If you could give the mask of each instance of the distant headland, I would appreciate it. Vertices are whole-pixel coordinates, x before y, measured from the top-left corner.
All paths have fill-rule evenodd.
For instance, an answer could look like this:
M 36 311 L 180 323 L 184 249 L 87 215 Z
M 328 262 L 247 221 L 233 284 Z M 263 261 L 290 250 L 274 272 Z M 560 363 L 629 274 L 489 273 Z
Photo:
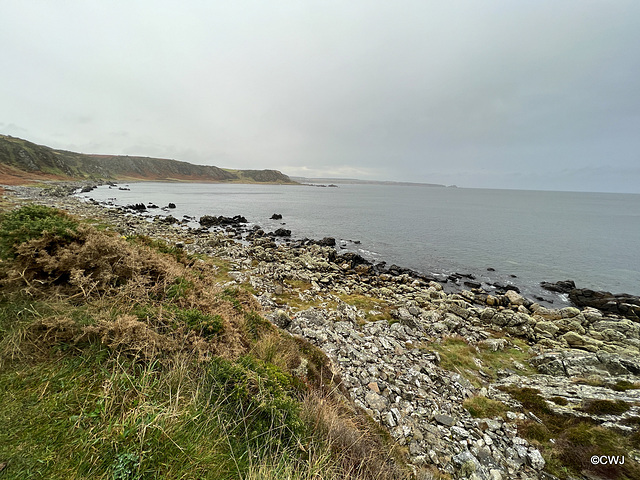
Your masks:
M 243 170 L 225 169 L 214 166 L 196 165 L 178 160 L 135 156 L 86 154 L 54 149 L 46 146 L 38 145 L 23 139 L 0 134 L 0 184 L 16 185 L 46 180 L 54 181 L 79 180 L 102 181 L 106 180 L 135 181 L 163 181 L 227 183 L 256 183 L 293 184 L 297 183 L 286 175 L 276 170 Z

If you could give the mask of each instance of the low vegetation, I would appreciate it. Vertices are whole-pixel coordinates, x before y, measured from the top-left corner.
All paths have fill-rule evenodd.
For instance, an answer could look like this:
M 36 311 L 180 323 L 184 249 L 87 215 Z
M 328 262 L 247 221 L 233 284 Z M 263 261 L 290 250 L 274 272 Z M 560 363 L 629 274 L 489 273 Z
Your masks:
M 305 341 L 289 336 L 261 317 L 259 305 L 245 289 L 226 288 L 217 282 L 227 272 L 219 260 L 198 257 L 146 237 L 123 238 L 46 207 L 25 206 L 0 218 L 0 390 L 0 463 L 6 462 L 2 478 L 55 478 L 139 479 L 143 478 L 288 479 L 382 479 L 409 478 L 394 460 L 398 452 L 389 437 L 344 398 L 339 377 L 334 374 L 324 353 Z
M 640 383 L 636 382 L 631 382 L 627 380 L 622 379 L 618 380 L 614 383 L 608 382 L 604 379 L 598 376 L 589 378 L 579 377 L 574 379 L 574 383 L 593 386 L 600 387 L 605 387 L 615 391 L 624 391 L 636 389 L 640 389 Z
M 593 399 L 583 403 L 581 410 L 587 413 L 598 415 L 620 415 L 628 411 L 631 406 L 629 403 L 619 400 L 615 401 L 606 399 L 600 400 Z
M 628 479 L 640 478 L 640 469 L 637 463 L 627 462 L 623 465 L 593 465 L 590 460 L 593 455 L 628 456 L 631 451 L 640 449 L 640 435 L 603 428 L 592 421 L 555 413 L 551 406 L 536 389 L 525 387 L 505 386 L 500 388 L 522 405 L 522 411 L 534 414 L 530 419 L 518 421 L 518 433 L 540 449 L 547 463 L 546 470 L 562 479 L 575 477 L 586 471 L 604 478 Z M 519 369 L 520 374 L 534 373 L 527 361 L 529 356 L 525 342 L 511 338 L 504 349 L 493 350 L 482 344 L 472 345 L 463 337 L 453 336 L 444 338 L 440 343 L 430 343 L 423 347 L 439 353 L 442 367 L 462 374 L 477 386 L 496 378 L 498 370 L 514 370 L 514 365 L 523 366 L 525 370 Z M 481 396 L 465 399 L 463 406 L 476 418 L 504 417 L 509 408 L 502 402 Z M 592 400 L 578 407 L 583 412 L 599 415 L 621 415 L 632 406 L 624 401 Z M 635 383 L 620 381 L 610 384 L 599 380 L 596 386 L 605 386 L 614 390 L 620 390 L 637 388 Z M 566 406 L 569 402 L 563 397 L 554 397 L 550 401 L 557 405 Z M 593 385 L 596 379 L 579 379 L 578 382 Z
M 496 400 L 490 399 L 484 396 L 475 396 L 465 400 L 463 403 L 464 409 L 465 407 L 474 418 L 490 418 L 499 417 L 503 418 L 509 409 L 503 402 Z
M 582 472 L 589 472 L 600 477 L 627 480 L 640 478 L 640 468 L 637 463 L 628 461 L 621 465 L 594 465 L 590 460 L 592 456 L 628 456 L 630 452 L 640 448 L 640 436 L 638 432 L 631 434 L 602 427 L 592 421 L 573 417 L 555 414 L 548 403 L 542 398 L 539 391 L 531 388 L 510 386 L 501 388 L 522 404 L 524 410 L 531 413 L 543 423 L 540 423 L 534 419 L 519 422 L 518 433 L 540 448 L 547 462 L 546 470 L 562 479 L 574 477 Z M 597 414 L 622 413 L 630 407 L 624 402 L 617 402 L 604 400 L 590 402 L 582 407 L 586 411 Z
M 518 339 L 509 339 L 504 348 L 493 350 L 488 345 L 480 344 L 476 346 L 472 345 L 464 338 L 460 336 L 444 337 L 440 343 L 429 343 L 424 346 L 427 350 L 436 351 L 440 357 L 440 367 L 460 373 L 477 386 L 487 381 L 496 379 L 498 371 L 505 370 L 517 371 L 521 374 L 527 374 L 534 373 L 534 369 L 527 363 L 530 356 L 526 343 Z
M 372 322 L 385 320 L 390 322 L 394 320 L 391 314 L 392 306 L 385 301 L 381 299 L 359 294 L 339 294 L 338 297 L 347 304 L 354 306 L 365 312 L 365 320 Z

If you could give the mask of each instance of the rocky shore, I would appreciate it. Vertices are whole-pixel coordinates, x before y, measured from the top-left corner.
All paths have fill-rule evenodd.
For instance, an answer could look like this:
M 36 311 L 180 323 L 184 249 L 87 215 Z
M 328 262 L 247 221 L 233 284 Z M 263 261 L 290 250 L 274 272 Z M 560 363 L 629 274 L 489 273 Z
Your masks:
M 13 195 L 66 210 L 80 217 L 94 218 L 114 226 L 122 235 L 144 235 L 163 239 L 191 253 L 216 256 L 230 263 L 229 284 L 242 284 L 251 289 L 264 309 L 265 318 L 294 335 L 302 336 L 326 352 L 354 403 L 379 422 L 402 447 L 418 478 L 429 478 L 428 465 L 455 479 L 619 478 L 585 466 L 568 469 L 565 477 L 556 463 L 558 439 L 530 433 L 536 424 L 553 433 L 547 419 L 574 419 L 627 436 L 637 434 L 640 417 L 640 305 L 635 297 L 608 297 L 582 290 L 574 294 L 577 306 L 551 310 L 508 288 L 489 294 L 476 287 L 454 293 L 446 292 L 440 282 L 399 267 L 374 266 L 355 253 L 337 253 L 334 239 L 292 239 L 286 229 L 269 233 L 245 226 L 244 217 L 208 217 L 199 228 L 188 227 L 195 219 L 176 219 L 168 215 L 147 220 L 130 209 L 109 208 L 69 196 L 78 185 L 43 190 L 24 187 L 5 187 Z M 637 446 L 626 453 L 627 466 L 640 463 L 640 452 Z M 475 407 L 483 402 L 499 406 L 497 413 Z

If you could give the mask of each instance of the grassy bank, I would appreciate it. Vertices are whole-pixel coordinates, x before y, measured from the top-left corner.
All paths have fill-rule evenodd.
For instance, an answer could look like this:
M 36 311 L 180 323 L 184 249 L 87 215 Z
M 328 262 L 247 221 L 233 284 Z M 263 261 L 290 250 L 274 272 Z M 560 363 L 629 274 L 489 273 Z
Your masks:
M 1 478 L 87 478 L 130 479 L 147 478 L 278 479 L 405 478 L 408 474 L 393 461 L 395 450 L 389 439 L 370 419 L 352 406 L 346 399 L 325 355 L 310 344 L 279 330 L 261 316 L 259 306 L 246 290 L 223 286 L 228 268 L 222 260 L 190 255 L 176 248 L 145 237 L 124 238 L 105 225 L 91 225 L 46 207 L 28 205 L 4 215 L 0 221 L 0 392 L 0 452 Z

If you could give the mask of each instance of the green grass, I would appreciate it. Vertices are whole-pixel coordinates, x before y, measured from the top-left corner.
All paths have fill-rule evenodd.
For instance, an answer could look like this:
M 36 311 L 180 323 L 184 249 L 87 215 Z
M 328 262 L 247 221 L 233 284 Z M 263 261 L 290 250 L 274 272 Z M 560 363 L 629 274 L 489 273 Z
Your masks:
M 347 304 L 354 306 L 365 312 L 365 320 L 372 322 L 384 320 L 391 322 L 393 318 L 390 313 L 392 308 L 386 301 L 368 296 L 359 294 L 339 294 L 338 297 Z
M 434 342 L 425 344 L 423 348 L 438 352 L 441 359 L 440 366 L 445 369 L 460 373 L 477 386 L 482 384 L 481 378 L 477 372 L 482 371 L 488 379 L 496 379 L 498 370 L 507 369 L 515 370 L 514 361 L 524 366 L 524 370 L 519 371 L 519 374 L 532 374 L 536 371 L 528 364 L 528 360 L 531 356 L 527 351 L 528 349 L 526 343 L 518 339 L 509 339 L 512 345 L 502 350 L 493 351 L 483 346 L 475 347 L 462 337 L 458 336 L 444 337 L 440 343 Z
M 66 355 L 61 358 L 47 359 L 35 365 L 23 365 L 19 370 L 0 373 L 0 387 L 5 393 L 0 401 L 0 422 L 4 427 L 0 433 L 0 458 L 9 460 L 5 478 L 108 478 L 135 464 L 135 475 L 127 478 L 138 478 L 151 473 L 167 478 L 196 478 L 212 468 L 231 477 L 235 469 L 221 430 L 222 426 L 215 415 L 202 416 L 203 407 L 195 401 L 193 380 L 186 378 L 173 378 L 175 371 L 156 369 L 154 365 L 138 366 L 125 359 L 110 359 L 110 352 L 94 345 L 80 356 Z M 170 465 L 163 465 L 165 458 L 171 458 Z
M 211 315 L 205 314 L 195 309 L 179 309 L 175 311 L 177 319 L 187 324 L 191 329 L 204 337 L 210 337 L 220 334 L 224 328 L 224 319 L 219 315 Z
M 99 342 L 73 344 L 53 342 L 24 358 L 1 363 L 0 376 L 0 458 L 9 462 L 2 478 L 146 478 L 150 475 L 159 478 L 240 478 L 263 463 L 270 464 L 284 458 L 289 468 L 300 467 L 299 445 L 313 443 L 300 416 L 301 384 L 279 368 L 248 356 L 235 361 L 218 358 L 205 365 L 194 359 L 174 357 L 164 361 L 143 362 L 124 355 L 117 355 Z M 20 326 L 51 314 L 53 310 L 45 304 L 30 303 L 25 299 L 4 297 L 0 302 L 0 323 L 3 353 L 11 333 Z M 82 310 L 77 317 L 82 320 L 88 312 Z
M 463 403 L 464 409 L 465 407 L 474 418 L 485 418 L 504 417 L 509 408 L 503 402 L 482 396 L 476 396 L 466 399 Z
M 244 313 L 244 317 L 246 321 L 246 325 L 248 336 L 254 340 L 258 339 L 267 333 L 273 330 L 272 324 L 265 319 L 256 312 L 252 310 Z

